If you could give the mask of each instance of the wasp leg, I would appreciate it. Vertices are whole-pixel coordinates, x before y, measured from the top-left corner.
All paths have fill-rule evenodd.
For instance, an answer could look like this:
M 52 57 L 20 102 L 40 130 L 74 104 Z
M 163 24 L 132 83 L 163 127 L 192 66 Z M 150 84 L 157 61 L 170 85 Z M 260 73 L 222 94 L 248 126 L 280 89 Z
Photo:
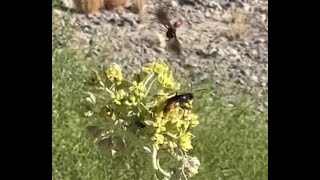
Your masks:
M 185 114 L 186 110 L 187 109 L 183 108 L 183 117 L 185 117 Z
M 189 109 L 183 104 L 180 104 L 180 106 L 183 110 L 184 112 L 183 113 L 183 117 L 186 117 L 185 113 L 187 112 L 185 111 Z

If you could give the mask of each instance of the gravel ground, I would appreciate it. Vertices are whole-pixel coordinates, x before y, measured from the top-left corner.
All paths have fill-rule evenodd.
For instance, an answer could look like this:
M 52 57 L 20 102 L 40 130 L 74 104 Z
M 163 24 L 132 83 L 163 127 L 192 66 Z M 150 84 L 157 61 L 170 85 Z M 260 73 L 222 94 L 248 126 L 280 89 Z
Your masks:
M 121 64 L 131 70 L 140 65 L 160 58 L 169 62 L 181 75 L 195 78 L 200 81 L 212 76 L 215 81 L 220 84 L 233 83 L 238 87 L 253 92 L 259 96 L 266 96 L 268 92 L 268 1 L 264 0 L 167 0 L 160 1 L 149 0 L 146 9 L 145 17 L 141 23 L 138 15 L 124 9 L 120 13 L 104 10 L 100 17 L 88 18 L 82 14 L 68 12 L 58 9 L 53 9 L 53 24 L 58 25 L 53 27 L 53 40 L 63 45 L 89 53 L 91 57 L 99 57 L 97 63 L 103 63 L 108 59 Z M 176 32 L 183 49 L 183 57 L 175 57 L 165 51 L 165 28 L 157 22 L 154 14 L 156 8 L 165 5 L 169 11 L 169 16 L 174 23 L 180 17 L 183 21 L 183 25 Z M 72 31 L 66 38 L 66 32 L 62 37 L 61 32 L 66 24 L 71 24 Z M 267 106 L 267 102 L 262 103 Z

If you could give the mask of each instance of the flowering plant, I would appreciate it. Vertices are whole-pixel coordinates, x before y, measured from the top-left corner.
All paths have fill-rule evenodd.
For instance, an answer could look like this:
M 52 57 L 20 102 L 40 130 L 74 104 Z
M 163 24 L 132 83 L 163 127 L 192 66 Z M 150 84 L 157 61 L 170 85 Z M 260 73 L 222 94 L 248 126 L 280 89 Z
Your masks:
M 173 74 L 165 63 L 154 62 L 142 67 L 141 72 L 134 75 L 132 79 L 124 78 L 120 66 L 114 63 L 100 72 L 95 71 L 92 81 L 96 88 L 103 91 L 103 97 L 105 104 L 98 112 L 105 122 L 109 124 L 109 131 L 102 133 L 94 140 L 98 143 L 104 143 L 108 150 L 113 155 L 126 148 L 127 148 L 125 139 L 128 134 L 137 136 L 144 141 L 144 150 L 151 154 L 153 167 L 157 180 L 161 176 L 166 179 L 177 177 L 186 179 L 197 174 L 200 163 L 197 158 L 187 155 L 188 151 L 193 148 L 192 143 L 193 135 L 190 130 L 199 124 L 198 116 L 192 112 L 192 99 L 183 105 L 189 109 L 181 108 L 178 101 L 173 103 L 168 112 L 163 111 L 168 99 L 174 96 L 174 93 L 180 89 L 180 84 L 174 79 Z M 175 171 L 166 171 L 161 168 L 158 153 L 166 153 L 176 158 L 178 166 Z M 86 100 L 93 106 L 97 104 L 95 95 L 90 92 L 86 92 L 87 95 Z M 89 117 L 95 113 L 94 108 L 92 108 L 84 114 Z

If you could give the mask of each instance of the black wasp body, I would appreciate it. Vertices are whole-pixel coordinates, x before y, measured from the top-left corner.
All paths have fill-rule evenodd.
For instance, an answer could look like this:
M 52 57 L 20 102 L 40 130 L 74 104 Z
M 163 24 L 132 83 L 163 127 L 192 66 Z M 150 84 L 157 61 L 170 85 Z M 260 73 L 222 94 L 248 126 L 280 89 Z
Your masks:
M 166 35 L 168 39 L 176 38 L 176 29 L 172 27 L 168 27 L 167 30 Z
M 181 95 L 176 94 L 176 95 L 166 100 L 163 112 L 166 113 L 173 107 L 171 106 L 174 106 L 177 102 L 181 108 L 185 110 L 185 109 L 189 109 L 185 104 L 190 102 L 193 98 L 193 94 L 191 93 L 187 93 L 183 94 L 179 94 Z

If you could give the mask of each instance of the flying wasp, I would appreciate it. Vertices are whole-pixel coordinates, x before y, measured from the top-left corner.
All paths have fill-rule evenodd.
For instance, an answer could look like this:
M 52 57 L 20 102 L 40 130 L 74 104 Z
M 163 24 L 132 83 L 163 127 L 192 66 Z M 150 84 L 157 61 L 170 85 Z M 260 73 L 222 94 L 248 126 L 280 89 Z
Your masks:
M 176 29 L 182 25 L 182 20 L 180 19 L 173 24 L 172 25 L 168 17 L 168 12 L 163 9 L 165 8 L 159 8 L 156 12 L 156 16 L 159 22 L 164 25 L 167 30 L 166 35 L 166 36 L 168 39 L 166 43 L 166 49 L 170 52 L 175 54 L 179 56 L 180 55 L 182 54 L 181 45 L 176 35 Z

